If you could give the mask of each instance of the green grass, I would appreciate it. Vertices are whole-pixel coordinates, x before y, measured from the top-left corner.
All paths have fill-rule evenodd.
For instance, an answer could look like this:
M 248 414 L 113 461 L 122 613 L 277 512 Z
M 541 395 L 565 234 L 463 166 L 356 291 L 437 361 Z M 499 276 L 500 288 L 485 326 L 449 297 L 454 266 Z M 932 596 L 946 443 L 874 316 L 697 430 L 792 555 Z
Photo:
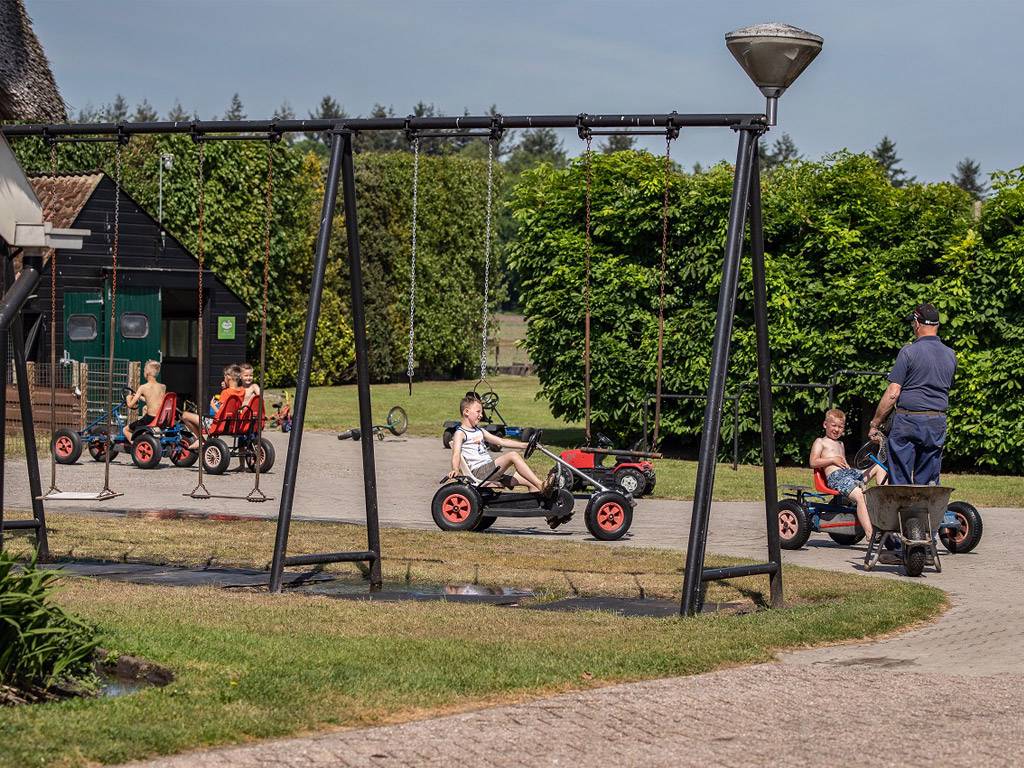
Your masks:
M 440 439 L 443 422 L 457 417 L 458 401 L 476 381 L 415 382 L 411 398 L 406 384 L 375 385 L 372 389 L 375 423 L 384 423 L 388 408 L 400 404 L 409 414 L 409 434 Z M 582 423 L 566 423 L 551 416 L 546 400 L 538 398 L 539 386 L 537 377 L 497 376 L 490 382 L 500 396 L 499 409 L 511 425 L 543 427 L 547 444 L 564 448 L 581 444 L 583 436 Z M 968 500 L 977 506 L 1024 507 L 1024 477 L 977 474 L 944 473 L 943 482 L 956 488 L 952 498 Z M 359 424 L 355 386 L 312 388 L 307 413 L 307 424 L 310 428 L 338 430 L 347 429 Z M 724 463 L 717 468 L 714 499 L 720 501 L 763 500 L 763 474 L 760 466 L 741 465 L 736 471 Z M 695 485 L 696 462 L 666 459 L 656 462 L 658 477 L 657 497 L 691 499 Z M 812 479 L 809 469 L 794 467 L 779 467 L 779 483 L 811 485 Z M 537 458 L 535 467 L 546 472 L 550 462 Z
M 206 746 L 394 721 L 616 682 L 698 673 L 725 666 L 769 660 L 780 649 L 879 635 L 936 615 L 946 603 L 940 591 L 900 581 L 787 567 L 786 610 L 715 614 L 688 620 L 624 618 L 596 612 L 552 613 L 484 606 L 430 603 L 368 604 L 301 595 L 145 586 L 71 578 L 58 596 L 59 603 L 99 626 L 105 648 L 136 654 L 172 668 L 178 678 L 169 686 L 122 697 L 0 709 L 0 766 L 81 766 L 130 760 Z M 541 587 L 551 596 L 569 591 L 569 579 L 582 594 L 634 594 L 641 583 L 654 592 L 678 595 L 682 555 L 674 552 L 533 541 L 524 538 L 384 530 L 386 578 L 478 580 L 482 583 Z M 265 558 L 274 525 L 266 522 L 227 523 L 100 518 L 54 514 L 52 539 L 55 549 L 110 556 L 131 555 L 159 562 L 172 552 L 179 561 L 252 563 Z M 356 526 L 295 522 L 292 527 L 296 550 L 357 545 L 364 533 Z M 740 598 L 765 587 L 755 578 L 721 588 Z

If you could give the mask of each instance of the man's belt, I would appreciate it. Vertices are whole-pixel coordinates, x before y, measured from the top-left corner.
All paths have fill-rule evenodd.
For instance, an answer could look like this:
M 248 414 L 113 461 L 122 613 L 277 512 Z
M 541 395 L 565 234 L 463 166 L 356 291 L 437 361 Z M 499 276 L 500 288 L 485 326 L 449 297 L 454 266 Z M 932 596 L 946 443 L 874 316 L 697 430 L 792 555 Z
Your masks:
M 933 416 L 942 415 L 946 415 L 946 411 L 932 410 L 914 410 L 897 407 L 894 411 L 899 414 L 920 415 L 929 415 Z

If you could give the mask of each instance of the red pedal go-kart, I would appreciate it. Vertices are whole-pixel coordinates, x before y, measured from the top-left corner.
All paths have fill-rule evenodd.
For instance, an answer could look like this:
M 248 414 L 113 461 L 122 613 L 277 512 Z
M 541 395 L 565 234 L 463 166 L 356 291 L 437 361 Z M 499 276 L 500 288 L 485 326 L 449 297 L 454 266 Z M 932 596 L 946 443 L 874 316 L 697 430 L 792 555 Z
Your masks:
M 652 494 L 656 484 L 656 473 L 651 459 L 660 458 L 662 454 L 614 449 L 610 440 L 601 434 L 597 436 L 598 447 L 583 447 L 562 452 L 561 459 L 579 471 L 582 475 L 572 473 L 562 466 L 556 466 L 559 487 L 575 492 L 597 480 L 606 485 L 616 485 L 635 498 Z M 614 462 L 611 466 L 603 463 L 610 457 L 614 457 Z
M 567 523 L 573 516 L 575 499 L 571 492 L 561 487 L 549 497 L 539 493 L 513 492 L 507 489 L 506 475 L 492 477 L 482 481 L 476 478 L 462 461 L 461 474 L 453 478 L 444 477 L 431 503 L 432 518 L 438 527 L 446 531 L 485 531 L 500 517 L 544 517 L 552 528 Z M 610 541 L 621 539 L 628 531 L 632 522 L 634 503 L 630 495 L 585 476 L 581 479 L 596 488 L 586 503 L 585 525 L 595 539 Z M 582 474 L 540 444 L 542 430 L 536 430 L 530 437 L 523 455 L 528 459 L 538 449 L 568 472 Z

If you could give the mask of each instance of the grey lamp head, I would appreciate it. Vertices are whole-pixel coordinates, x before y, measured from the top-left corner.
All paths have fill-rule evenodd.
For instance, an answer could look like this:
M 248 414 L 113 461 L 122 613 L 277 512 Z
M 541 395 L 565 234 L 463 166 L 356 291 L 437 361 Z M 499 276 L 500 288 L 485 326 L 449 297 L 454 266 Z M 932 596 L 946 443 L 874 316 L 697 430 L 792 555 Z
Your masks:
M 776 125 L 778 98 L 797 78 L 819 53 L 823 44 L 822 37 L 790 25 L 777 23 L 766 23 L 741 28 L 725 35 L 727 47 L 751 79 L 767 98 L 766 114 L 768 125 Z

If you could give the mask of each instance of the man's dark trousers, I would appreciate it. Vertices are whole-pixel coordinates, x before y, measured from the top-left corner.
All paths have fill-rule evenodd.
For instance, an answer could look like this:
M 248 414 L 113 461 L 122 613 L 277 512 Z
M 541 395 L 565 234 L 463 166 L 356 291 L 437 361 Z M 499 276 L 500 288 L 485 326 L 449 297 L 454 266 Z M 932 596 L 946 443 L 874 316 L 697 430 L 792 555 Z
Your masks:
M 888 439 L 890 479 L 893 484 L 916 484 L 923 485 L 939 483 L 942 450 L 946 439 L 946 415 L 939 413 L 897 413 L 893 415 L 892 425 Z

